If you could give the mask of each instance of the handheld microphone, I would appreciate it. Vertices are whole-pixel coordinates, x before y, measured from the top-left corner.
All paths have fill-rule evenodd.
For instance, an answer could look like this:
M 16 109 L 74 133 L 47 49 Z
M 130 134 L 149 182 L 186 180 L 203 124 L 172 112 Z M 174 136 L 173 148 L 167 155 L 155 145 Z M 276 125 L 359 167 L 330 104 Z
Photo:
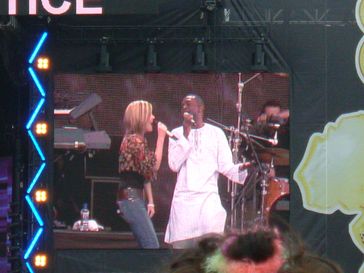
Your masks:
M 195 125 L 195 121 L 194 120 L 193 115 L 187 112 L 184 112 L 183 115 L 184 118 L 188 120 L 194 125 Z
M 166 134 L 172 139 L 174 140 L 178 140 L 178 139 L 173 133 L 168 130 L 166 130 Z
M 165 131 L 168 136 L 169 137 L 173 139 L 174 140 L 178 140 L 178 139 L 173 133 L 168 130 L 164 123 L 161 122 L 157 120 L 154 120 L 153 123 L 158 125 L 158 123 L 160 123 L 164 125 L 166 129 Z

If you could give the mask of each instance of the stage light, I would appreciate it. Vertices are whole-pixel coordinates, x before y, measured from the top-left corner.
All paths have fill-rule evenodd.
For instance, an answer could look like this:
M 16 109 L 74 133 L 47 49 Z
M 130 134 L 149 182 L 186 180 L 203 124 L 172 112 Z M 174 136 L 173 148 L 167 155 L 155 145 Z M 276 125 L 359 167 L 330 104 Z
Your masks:
M 45 102 L 45 99 L 43 98 L 41 98 L 35 109 L 26 125 L 26 129 L 29 130 L 33 123 L 35 119 L 39 113 L 42 107 Z
M 8 15 L 1 15 L 0 18 L 0 27 L 7 26 L 9 26 L 10 22 L 10 16 Z
M 218 3 L 217 2 L 219 1 L 215 0 L 202 0 L 201 3 L 201 8 L 203 9 L 207 9 L 205 10 L 211 11 L 215 10 L 215 7 L 216 9 Z
M 37 68 L 40 70 L 48 70 L 50 65 L 50 62 L 48 57 L 39 57 L 37 60 Z
M 43 219 L 42 219 L 40 214 L 34 205 L 33 201 L 32 203 L 30 196 L 29 198 L 29 194 L 28 196 L 27 194 L 25 198 L 28 203 L 28 204 L 32 211 L 39 225 L 39 226 L 43 227 L 44 226 L 44 222 Z
M 32 64 L 35 58 L 40 50 L 46 39 L 48 35 L 48 33 L 46 32 L 44 32 L 41 37 L 33 51 L 30 58 L 29 59 L 29 64 Z
M 28 260 L 31 257 L 34 250 L 45 229 L 45 224 L 40 213 L 39 213 L 30 196 L 31 191 L 38 181 L 42 173 L 46 167 L 45 157 L 42 148 L 39 144 L 36 137 L 33 134 L 33 124 L 45 103 L 46 97 L 46 91 L 36 73 L 33 62 L 37 57 L 49 33 L 44 32 L 35 47 L 28 61 L 29 64 L 28 71 L 38 92 L 40 96 L 37 102 L 34 103 L 35 108 L 30 115 L 26 125 L 27 132 L 41 160 L 39 163 L 38 169 L 35 174 L 34 178 L 29 183 L 29 185 L 26 191 L 25 199 L 31 212 L 30 217 L 33 215 L 37 221 L 26 221 L 28 227 L 29 235 L 28 245 L 24 250 L 24 261 L 29 273 L 34 273 L 32 266 Z M 49 68 L 49 60 L 43 59 L 44 60 L 39 59 L 37 62 L 37 68 L 42 69 Z M 45 130 L 40 125 L 41 132 Z M 35 170 L 36 165 L 33 165 L 33 170 Z M 48 264 L 47 260 L 45 260 L 45 264 Z M 36 226 L 38 223 L 38 229 Z M 47 125 L 46 130 L 47 132 Z
M 110 54 L 109 54 L 107 46 L 108 46 L 110 38 L 108 37 L 102 37 L 100 40 L 101 47 L 100 50 L 99 60 L 99 64 L 97 68 L 97 72 L 102 72 L 102 73 L 106 72 L 110 72 L 112 71 L 112 67 L 110 65 Z
M 29 262 L 27 262 L 25 263 L 27 268 L 29 272 L 30 273 L 35 273 Z
M 157 63 L 157 57 L 158 55 L 156 51 L 156 45 L 157 41 L 156 38 L 152 38 L 154 39 L 147 39 L 148 47 L 147 46 L 146 65 L 146 69 L 145 67 L 146 72 L 159 72 L 160 70 L 160 68 Z
M 255 41 L 255 52 L 253 53 L 253 57 L 251 69 L 253 71 L 262 71 L 260 72 L 268 71 L 268 67 L 266 65 L 266 59 L 265 46 L 265 42 L 264 38 L 262 38 Z
M 204 72 L 208 70 L 207 66 L 206 65 L 206 55 L 204 49 L 204 39 L 196 39 L 198 38 L 194 39 L 194 43 L 196 43 L 196 50 L 194 56 L 194 64 L 192 70 L 195 72 Z
M 48 132 L 48 124 L 45 122 L 39 122 L 37 123 L 36 123 L 35 127 L 35 131 L 36 135 L 41 136 L 43 136 L 47 134 Z
M 28 70 L 34 82 L 37 87 L 38 91 L 42 97 L 45 97 L 45 93 L 44 89 L 35 72 L 32 67 L 29 67 Z
M 38 253 L 40 254 L 36 254 L 34 257 L 33 264 L 34 262 L 34 267 L 39 268 L 43 268 L 47 267 L 48 263 L 48 257 L 47 255 L 43 253 Z
M 43 152 L 38 142 L 32 133 L 32 131 L 28 130 L 28 134 L 32 141 L 34 146 L 40 157 L 42 161 L 45 161 L 45 157 Z
M 36 174 L 32 180 L 27 190 L 27 194 L 31 194 L 29 193 L 31 192 L 33 188 L 39 180 L 38 180 L 39 178 L 46 166 L 46 164 L 44 161 L 38 170 Z M 28 132 L 30 132 L 29 130 Z
M 24 259 L 27 260 L 32 252 L 37 242 L 42 234 L 44 230 L 45 229 L 41 227 L 41 228 L 38 229 L 33 238 L 31 242 L 24 255 Z
M 36 203 L 44 203 L 48 201 L 48 191 L 43 189 L 38 189 L 40 190 L 36 190 L 34 195 L 34 199 Z

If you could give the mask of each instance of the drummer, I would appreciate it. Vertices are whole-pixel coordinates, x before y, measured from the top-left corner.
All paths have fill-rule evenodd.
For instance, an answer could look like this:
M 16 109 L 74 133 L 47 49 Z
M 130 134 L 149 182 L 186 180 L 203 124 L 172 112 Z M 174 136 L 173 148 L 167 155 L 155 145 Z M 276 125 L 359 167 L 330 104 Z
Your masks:
M 273 139 L 277 131 L 277 137 L 278 143 L 274 145 L 266 142 L 261 144 L 268 147 L 281 148 L 289 150 L 289 116 L 290 114 L 288 109 L 282 109 L 280 102 L 277 100 L 267 100 L 264 104 L 259 115 L 256 120 L 256 128 L 257 134 L 266 138 Z M 270 176 L 289 177 L 289 166 L 277 166 L 269 172 Z
M 278 131 L 278 144 L 272 146 L 282 148 L 289 149 L 289 116 L 290 114 L 288 109 L 282 109 L 279 100 L 269 100 L 263 105 L 260 113 L 257 119 L 256 126 L 257 132 L 262 136 L 269 138 L 273 138 L 276 131 Z

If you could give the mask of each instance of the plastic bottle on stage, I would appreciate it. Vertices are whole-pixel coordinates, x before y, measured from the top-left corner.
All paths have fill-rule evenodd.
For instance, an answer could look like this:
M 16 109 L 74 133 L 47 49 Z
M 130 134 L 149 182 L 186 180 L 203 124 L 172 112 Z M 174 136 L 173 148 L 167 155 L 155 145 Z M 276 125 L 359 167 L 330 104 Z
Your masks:
M 84 203 L 80 213 L 81 215 L 81 220 L 80 231 L 89 231 L 89 212 L 88 208 L 87 203 Z

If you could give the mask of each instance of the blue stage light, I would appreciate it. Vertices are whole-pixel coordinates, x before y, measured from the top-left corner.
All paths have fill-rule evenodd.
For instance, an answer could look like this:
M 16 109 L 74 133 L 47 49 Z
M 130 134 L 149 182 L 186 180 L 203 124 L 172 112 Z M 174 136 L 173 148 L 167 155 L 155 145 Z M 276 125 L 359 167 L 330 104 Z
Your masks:
M 41 166 L 37 172 L 35 176 L 32 181 L 27 190 L 27 194 L 31 194 L 30 193 L 38 180 L 40 176 L 46 165 L 46 164 L 44 161 Z
M 28 248 L 24 255 L 24 258 L 25 260 L 28 259 L 36 244 L 44 229 L 41 227 L 40 227 L 35 235 Z
M 38 181 L 40 176 L 45 168 L 46 166 L 44 153 L 39 145 L 37 140 L 30 129 L 31 128 L 41 109 L 45 102 L 46 92 L 32 67 L 29 67 L 28 70 L 35 85 L 41 97 L 29 119 L 26 125 L 26 127 L 29 136 L 42 161 L 41 165 L 36 174 L 32 180 L 27 190 L 27 194 L 24 199 L 26 200 L 32 213 L 36 219 L 39 226 L 37 232 L 30 234 L 30 242 L 29 246 L 25 252 L 24 257 L 25 263 L 27 268 L 30 273 L 35 273 L 27 259 L 29 258 L 44 230 L 44 222 L 40 214 L 31 199 L 30 193 Z M 48 33 L 44 32 L 35 47 L 29 59 L 29 64 L 32 65 L 48 35 Z M 31 223 L 32 227 L 35 224 Z
M 32 211 L 40 227 L 44 226 L 44 223 L 38 211 L 34 205 L 29 195 L 28 196 L 27 194 L 25 198 L 28 203 L 28 204 Z
M 31 266 L 29 262 L 26 262 L 26 266 L 28 270 L 30 273 L 34 273 L 34 271 Z
M 28 133 L 38 153 L 42 161 L 45 161 L 45 157 L 40 147 L 31 130 L 28 130 Z
M 45 102 L 45 99 L 43 98 L 42 97 L 38 104 L 36 108 L 30 118 L 26 126 L 26 129 L 29 130 L 33 123 L 41 108 Z
M 41 47 L 44 43 L 46 38 L 47 38 L 48 34 L 47 32 L 44 32 L 41 37 L 33 51 L 30 58 L 29 59 L 29 64 L 32 64 L 38 53 Z
M 38 78 L 36 73 L 35 72 L 33 68 L 29 67 L 28 70 L 32 78 L 36 85 L 38 90 L 42 97 L 46 96 L 45 95 L 45 92 L 43 87 Z

